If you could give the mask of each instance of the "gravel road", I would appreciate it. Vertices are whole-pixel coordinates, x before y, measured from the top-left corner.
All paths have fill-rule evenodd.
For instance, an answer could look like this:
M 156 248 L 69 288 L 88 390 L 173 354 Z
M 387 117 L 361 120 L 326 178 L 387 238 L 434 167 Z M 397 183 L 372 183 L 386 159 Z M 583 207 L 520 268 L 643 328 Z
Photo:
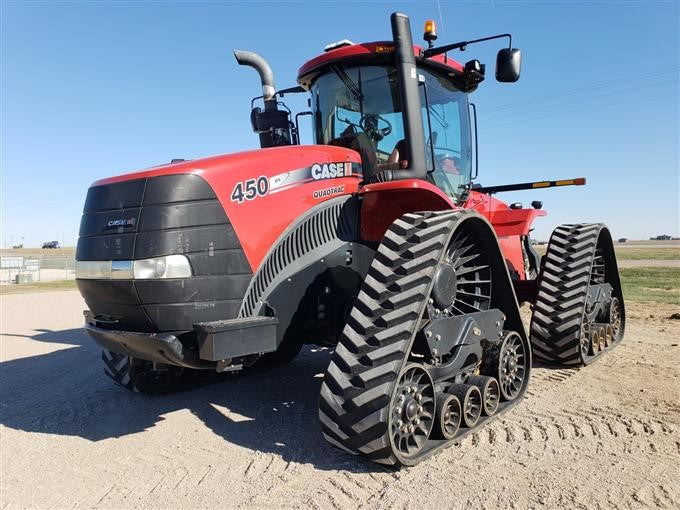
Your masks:
M 290 366 L 258 376 L 237 378 L 197 390 L 164 397 L 148 397 L 115 388 L 103 374 L 98 350 L 80 329 L 84 304 L 76 291 L 1 296 L 0 385 L 1 508 L 30 507 L 188 507 L 421 508 L 523 508 L 532 507 L 607 508 L 678 507 L 680 503 L 679 465 L 680 457 L 680 321 L 667 318 L 680 308 L 657 305 L 629 305 L 630 322 L 624 343 L 589 368 L 578 370 L 535 368 L 525 401 L 478 433 L 414 468 L 398 470 L 382 468 L 335 450 L 322 441 L 317 424 L 316 407 L 321 378 L 329 359 L 328 350 L 306 349 Z

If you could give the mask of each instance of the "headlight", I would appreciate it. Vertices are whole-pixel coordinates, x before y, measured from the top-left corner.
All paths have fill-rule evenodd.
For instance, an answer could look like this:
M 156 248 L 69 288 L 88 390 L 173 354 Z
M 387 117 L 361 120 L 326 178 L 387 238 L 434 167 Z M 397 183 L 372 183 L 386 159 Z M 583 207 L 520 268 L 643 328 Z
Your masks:
M 191 266 L 186 256 L 182 255 L 170 255 L 166 256 L 133 261 L 129 260 L 121 261 L 76 261 L 76 279 L 155 279 L 184 278 L 192 276 Z
M 135 279 L 151 279 L 174 278 L 183 278 L 192 276 L 190 263 L 185 255 L 170 255 L 169 256 L 147 259 L 133 261 L 133 271 Z

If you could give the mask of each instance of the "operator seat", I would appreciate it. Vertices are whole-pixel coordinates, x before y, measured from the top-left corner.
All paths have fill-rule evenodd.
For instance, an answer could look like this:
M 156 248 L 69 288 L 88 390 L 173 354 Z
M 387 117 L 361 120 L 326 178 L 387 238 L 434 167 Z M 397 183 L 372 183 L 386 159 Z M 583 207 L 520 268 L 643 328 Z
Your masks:
M 330 141 L 330 145 L 340 146 L 354 150 L 360 154 L 362 162 L 362 171 L 364 180 L 368 181 L 375 172 L 377 163 L 376 150 L 375 146 L 369 137 L 363 132 L 349 132 L 346 129 L 339 137 Z

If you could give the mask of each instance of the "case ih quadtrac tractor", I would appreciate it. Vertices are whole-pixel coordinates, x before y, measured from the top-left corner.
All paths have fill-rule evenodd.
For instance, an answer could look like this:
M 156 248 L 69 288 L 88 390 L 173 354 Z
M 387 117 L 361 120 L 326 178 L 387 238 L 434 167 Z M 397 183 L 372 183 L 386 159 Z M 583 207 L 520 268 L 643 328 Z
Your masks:
M 414 46 L 407 16 L 397 13 L 391 15 L 392 40 L 360 44 L 344 41 L 334 44 L 299 69 L 298 86 L 277 92 L 269 65 L 255 53 L 235 51 L 237 62 L 257 69 L 262 83 L 262 106 L 252 109 L 251 122 L 262 149 L 189 161 L 179 160 L 144 171 L 97 181 L 88 190 L 77 247 L 77 284 L 87 304 L 86 331 L 102 347 L 106 373 L 125 388 L 159 394 L 187 387 L 217 374 L 275 366 L 291 361 L 306 342 L 335 348 L 320 391 L 319 418 L 323 435 L 332 445 L 384 464 L 412 465 L 472 432 L 522 399 L 528 384 L 533 358 L 546 363 L 578 367 L 589 363 L 622 339 L 625 321 L 624 305 L 610 232 L 600 223 L 563 225 L 554 230 L 542 260 L 534 251 L 528 236 L 534 219 L 545 214 L 540 203 L 507 205 L 492 196 L 498 192 L 584 183 L 583 179 L 483 187 L 476 184 L 476 118 L 468 97 L 485 78 L 485 68 L 476 59 L 461 65 L 446 54 L 469 44 L 505 37 L 511 44 L 498 53 L 495 75 L 500 82 L 517 81 L 521 56 L 508 34 L 435 47 L 434 23 L 426 23 L 426 47 Z M 293 116 L 280 99 L 291 93 L 310 93 L 310 110 Z M 315 145 L 299 145 L 299 116 L 311 115 Z M 534 310 L 528 335 L 523 327 L 517 303 L 529 302 Z

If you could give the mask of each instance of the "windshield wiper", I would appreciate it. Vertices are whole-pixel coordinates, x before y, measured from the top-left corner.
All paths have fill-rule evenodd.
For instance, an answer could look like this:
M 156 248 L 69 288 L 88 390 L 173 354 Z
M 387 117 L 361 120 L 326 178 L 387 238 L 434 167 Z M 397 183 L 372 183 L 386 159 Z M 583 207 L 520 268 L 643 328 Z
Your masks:
M 435 110 L 433 106 L 429 106 L 428 108 L 432 115 L 437 119 L 440 124 L 444 129 L 448 129 L 449 125 L 441 115 Z
M 347 74 L 344 70 L 338 66 L 333 65 L 335 66 L 331 66 L 331 70 L 337 75 L 347 88 L 359 101 L 363 101 L 364 97 L 361 91 L 360 86 L 355 83 Z

